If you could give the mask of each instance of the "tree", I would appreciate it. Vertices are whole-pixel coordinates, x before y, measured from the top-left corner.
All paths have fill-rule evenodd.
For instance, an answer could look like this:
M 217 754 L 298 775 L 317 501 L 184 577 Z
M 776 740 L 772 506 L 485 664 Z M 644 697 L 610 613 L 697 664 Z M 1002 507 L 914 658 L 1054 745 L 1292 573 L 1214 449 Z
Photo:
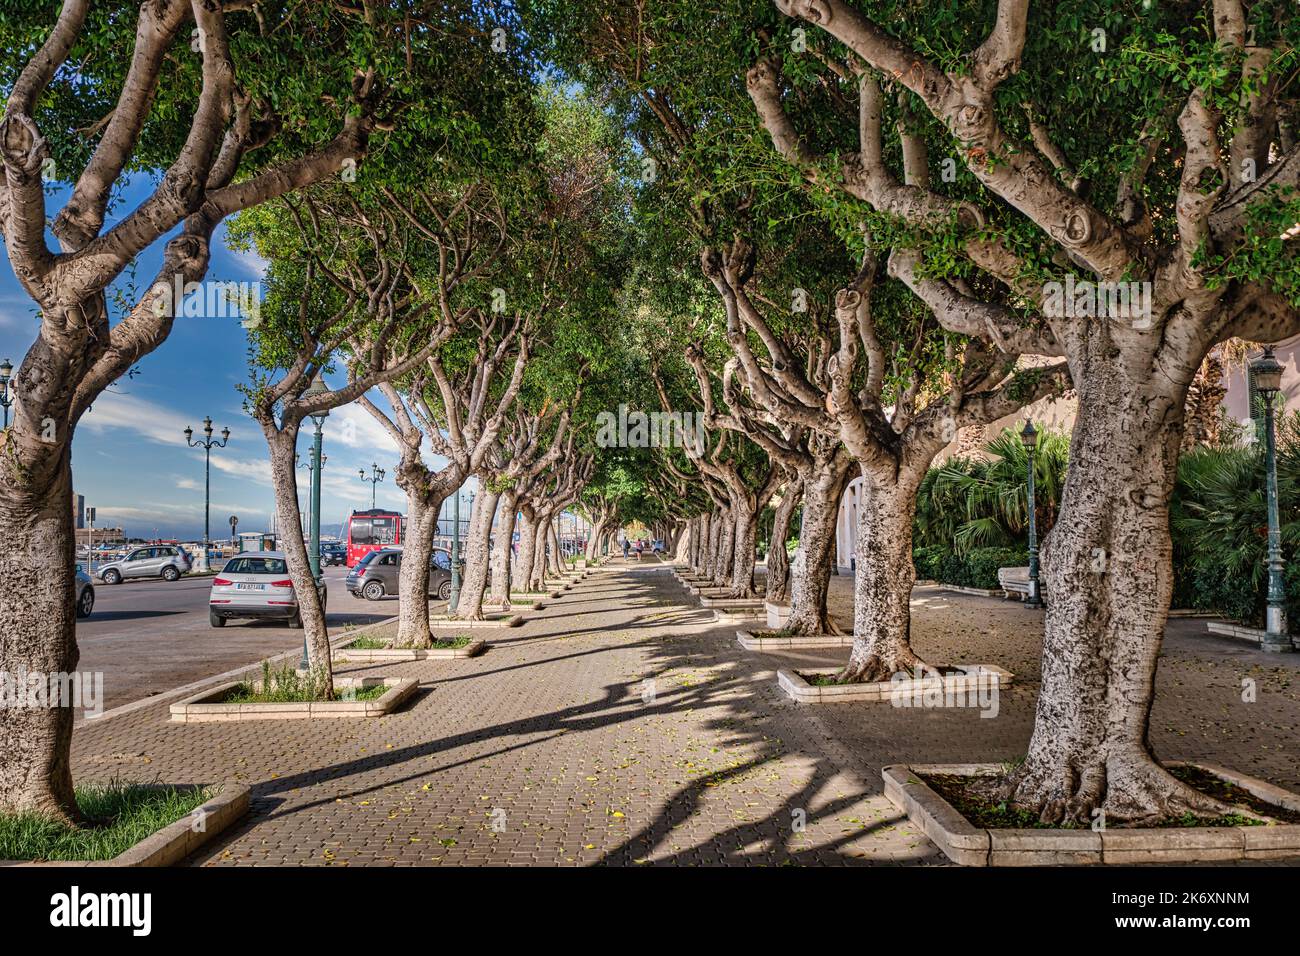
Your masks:
M 867 103 L 881 83 L 889 83 L 918 115 L 897 137 L 904 158 L 917 146 L 950 160 L 951 182 L 895 181 L 886 166 L 874 110 L 864 109 L 861 149 L 834 156 L 808 124 L 781 107 L 778 64 L 768 58 L 750 72 L 751 93 L 777 148 L 814 183 L 842 188 L 909 233 L 908 250 L 892 255 L 889 269 L 932 307 L 955 308 L 999 337 L 1034 338 L 1030 352 L 1065 356 L 1080 400 L 1060 518 L 1043 551 L 1048 594 L 1042 689 L 1027 757 L 1006 779 L 1002 796 L 1050 823 L 1158 819 L 1223 812 L 1223 806 L 1176 780 L 1154 762 L 1147 736 L 1155 672 L 1172 586 L 1168 504 L 1175 474 L 1188 389 L 1210 346 L 1232 336 L 1272 342 L 1299 329 L 1293 223 L 1300 219 L 1300 153 L 1289 125 L 1296 106 L 1289 59 L 1300 25 L 1283 5 L 1222 0 L 1190 6 L 1151 5 L 1109 17 L 1083 0 L 1030 11 L 1028 0 L 999 0 L 992 23 L 942 2 L 900 17 L 895 2 L 862 3 L 865 13 L 841 0 L 781 0 L 781 10 L 815 27 L 818 55 L 844 55 Z M 1077 121 L 1084 103 L 1093 121 Z
M 51 25 L 46 4 L 5 12 L 0 24 L 8 57 L 2 72 L 10 92 L 0 130 L 0 223 L 13 271 L 41 312 L 41 332 L 19 365 L 13 384 L 20 401 L 0 447 L 0 512 L 13 537 L 0 562 L 8 584 L 0 600 L 0 669 L 52 673 L 75 671 L 78 657 L 74 631 L 70 448 L 77 423 L 99 394 L 167 339 L 180 306 L 174 291 L 204 278 L 213 231 L 226 216 L 351 169 L 365 158 L 375 131 L 393 126 L 402 91 L 384 82 L 402 70 L 403 17 L 395 10 L 356 12 L 337 5 L 319 11 L 299 4 L 254 11 L 251 4 L 158 0 L 140 5 L 137 19 L 85 0 L 65 0 Z M 74 823 L 77 819 L 69 762 L 73 712 L 64 706 L 38 710 L 5 710 L 0 716 L 0 812 L 37 811 Z M 143 251 L 164 242 L 162 266 L 147 290 L 112 324 L 105 292 Z M 163 170 L 156 189 L 138 206 L 105 230 L 105 217 L 114 192 L 139 170 Z M 71 192 L 50 226 L 61 249 L 47 247 L 46 178 L 71 184 Z M 402 122 L 420 124 L 427 106 L 414 104 Z M 281 65 L 291 58 L 296 66 L 290 76 Z

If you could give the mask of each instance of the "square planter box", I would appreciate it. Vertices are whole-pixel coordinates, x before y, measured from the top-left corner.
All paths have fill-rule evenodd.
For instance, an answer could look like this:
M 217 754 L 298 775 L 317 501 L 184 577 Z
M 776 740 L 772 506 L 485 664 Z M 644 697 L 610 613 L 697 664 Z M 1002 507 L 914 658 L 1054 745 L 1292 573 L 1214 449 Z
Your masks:
M 728 595 L 730 587 L 709 583 L 707 584 L 693 584 L 688 587 L 688 591 L 692 596 L 701 597 L 716 597 Z
M 467 658 L 479 655 L 486 648 L 486 643 L 481 637 L 462 647 L 454 648 L 381 648 L 373 649 L 355 648 L 345 645 L 335 648 L 332 659 L 336 663 L 361 663 Z
M 539 604 L 544 601 L 561 598 L 562 590 L 557 588 L 545 591 L 535 592 L 513 591 L 510 596 L 512 603 L 529 604 Z M 538 607 L 534 609 L 542 609 Z
M 248 813 L 250 788 L 241 784 L 229 782 L 221 785 L 218 792 L 190 813 L 145 838 L 140 842 L 111 859 L 95 861 L 0 861 L 0 866 L 32 867 L 166 867 L 176 864 L 229 828 Z
M 714 608 L 721 607 L 751 610 L 759 612 L 756 616 L 763 616 L 763 608 L 765 603 L 762 598 L 739 598 L 701 594 L 700 603 L 702 607 Z
M 977 698 L 981 687 L 1001 688 L 1012 683 L 1014 676 L 1004 669 L 991 665 L 953 665 L 961 673 L 919 679 L 913 678 L 877 682 L 823 686 L 811 684 L 795 671 L 783 669 L 778 671 L 778 685 L 794 700 L 801 703 L 839 703 L 853 701 L 893 702 L 899 706 L 925 709 L 925 694 L 942 695 L 945 702 L 950 697 L 968 702 L 973 697 Z M 832 675 L 838 673 L 841 668 L 816 668 L 803 671 L 815 675 Z
M 737 639 L 741 647 L 747 650 L 758 651 L 788 650 L 806 648 L 841 646 L 852 646 L 853 634 L 836 635 L 830 634 L 803 635 L 780 637 L 760 637 L 748 630 L 738 630 Z
M 713 621 L 722 624 L 732 624 L 762 620 L 762 609 L 743 607 L 734 607 L 725 605 L 711 607 Z
M 964 776 L 994 775 L 1002 771 L 998 764 L 960 764 L 952 765 L 896 765 L 883 768 L 885 795 L 954 862 L 970 866 L 1001 866 L 1166 863 L 1269 859 L 1300 855 L 1300 824 L 1223 827 L 1072 829 L 987 829 L 976 827 L 917 775 L 946 774 Z M 1171 762 L 1168 766 L 1192 765 L 1247 790 L 1259 799 L 1290 810 L 1300 810 L 1300 796 L 1258 779 L 1202 762 Z
M 780 604 L 764 601 L 768 629 L 777 630 L 785 626 L 792 612 L 791 604 Z
M 520 626 L 524 623 L 525 619 L 522 615 L 511 612 L 487 612 L 483 620 L 475 621 L 461 620 L 449 618 L 446 614 L 430 615 L 430 627 L 453 628 L 504 628 Z
M 990 597 L 1007 598 L 1007 592 L 1002 589 L 986 589 L 948 584 L 941 584 L 940 588 L 946 591 L 984 597 Z
M 1266 632 L 1262 629 L 1252 628 L 1229 621 L 1209 621 L 1206 626 L 1209 632 L 1222 636 L 1226 636 L 1248 641 L 1258 646 L 1262 643 Z M 1292 637 L 1292 643 L 1294 647 L 1300 648 L 1300 639 Z
M 171 705 L 170 714 L 171 721 L 184 723 L 292 719 L 347 718 L 371 718 L 388 714 L 415 692 L 419 682 L 412 678 L 387 678 L 381 677 L 351 678 L 335 678 L 335 688 L 384 686 L 389 689 L 377 699 L 362 701 L 324 701 L 277 703 L 222 703 L 223 698 L 242 682 L 227 682 Z

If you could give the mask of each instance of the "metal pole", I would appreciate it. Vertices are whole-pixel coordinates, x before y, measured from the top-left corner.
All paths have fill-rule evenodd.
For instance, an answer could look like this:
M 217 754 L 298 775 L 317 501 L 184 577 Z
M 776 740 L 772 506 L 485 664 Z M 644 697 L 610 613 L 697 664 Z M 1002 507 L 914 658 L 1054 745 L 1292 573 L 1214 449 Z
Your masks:
M 1265 402 L 1265 454 L 1267 494 L 1268 540 L 1268 582 L 1266 622 L 1266 632 L 1261 644 L 1262 651 L 1278 653 L 1289 652 L 1292 648 L 1286 622 L 1285 593 L 1283 581 L 1283 562 L 1280 538 L 1279 503 L 1278 499 L 1273 394 Z
M 1036 507 L 1034 478 L 1036 449 L 1029 447 L 1027 461 L 1028 536 L 1029 556 L 1029 591 L 1025 603 L 1027 607 L 1041 608 L 1043 604 L 1040 594 L 1038 542 L 1036 532 Z
M 210 510 L 210 456 L 211 444 L 205 444 L 205 518 L 203 567 L 207 567 L 207 557 L 209 548 L 210 532 L 209 516 Z
M 454 492 L 452 515 L 453 525 L 451 559 L 451 589 L 449 603 L 449 613 L 454 613 L 458 606 L 461 585 L 459 565 L 460 557 L 460 487 Z

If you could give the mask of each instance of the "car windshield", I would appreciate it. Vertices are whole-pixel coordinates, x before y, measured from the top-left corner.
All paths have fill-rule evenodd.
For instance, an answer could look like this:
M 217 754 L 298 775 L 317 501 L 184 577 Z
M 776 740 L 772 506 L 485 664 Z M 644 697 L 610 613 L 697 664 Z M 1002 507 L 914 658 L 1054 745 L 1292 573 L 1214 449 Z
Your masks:
M 435 550 L 432 555 L 432 563 L 436 566 L 443 569 L 450 569 L 450 553 L 443 551 Z
M 224 566 L 223 573 L 238 574 L 287 574 L 286 562 L 279 558 L 255 557 L 242 557 L 233 559 Z
M 379 552 L 375 551 L 371 551 L 362 556 L 358 562 L 357 567 L 360 568 L 368 565 L 371 561 Z

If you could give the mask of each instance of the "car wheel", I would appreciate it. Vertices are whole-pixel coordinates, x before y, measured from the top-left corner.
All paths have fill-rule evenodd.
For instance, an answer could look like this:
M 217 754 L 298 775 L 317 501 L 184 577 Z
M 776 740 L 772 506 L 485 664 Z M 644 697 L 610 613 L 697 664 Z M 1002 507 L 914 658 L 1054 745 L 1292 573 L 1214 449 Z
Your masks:
M 303 625 L 300 613 L 301 612 L 295 611 L 292 616 L 288 618 L 288 627 L 291 629 L 302 629 Z
M 95 601 L 95 597 L 93 587 L 87 586 L 82 592 L 77 603 L 77 616 L 80 618 L 87 618 L 92 614 Z
M 224 627 L 226 623 L 226 619 L 223 617 L 210 610 L 210 616 L 209 614 L 210 624 L 213 627 Z
M 450 601 L 452 588 L 449 580 L 441 582 L 438 591 L 438 599 L 441 601 Z
M 377 581 L 371 581 L 364 585 L 362 591 L 363 597 L 371 601 L 375 601 L 384 597 L 385 593 L 384 585 Z
M 179 579 L 181 575 L 178 569 L 173 566 L 169 566 L 163 569 L 162 574 L 163 579 L 169 582 L 173 582 Z
M 104 582 L 109 585 L 116 585 L 122 583 L 122 577 L 120 573 L 117 569 L 109 569 L 104 572 L 103 577 Z

